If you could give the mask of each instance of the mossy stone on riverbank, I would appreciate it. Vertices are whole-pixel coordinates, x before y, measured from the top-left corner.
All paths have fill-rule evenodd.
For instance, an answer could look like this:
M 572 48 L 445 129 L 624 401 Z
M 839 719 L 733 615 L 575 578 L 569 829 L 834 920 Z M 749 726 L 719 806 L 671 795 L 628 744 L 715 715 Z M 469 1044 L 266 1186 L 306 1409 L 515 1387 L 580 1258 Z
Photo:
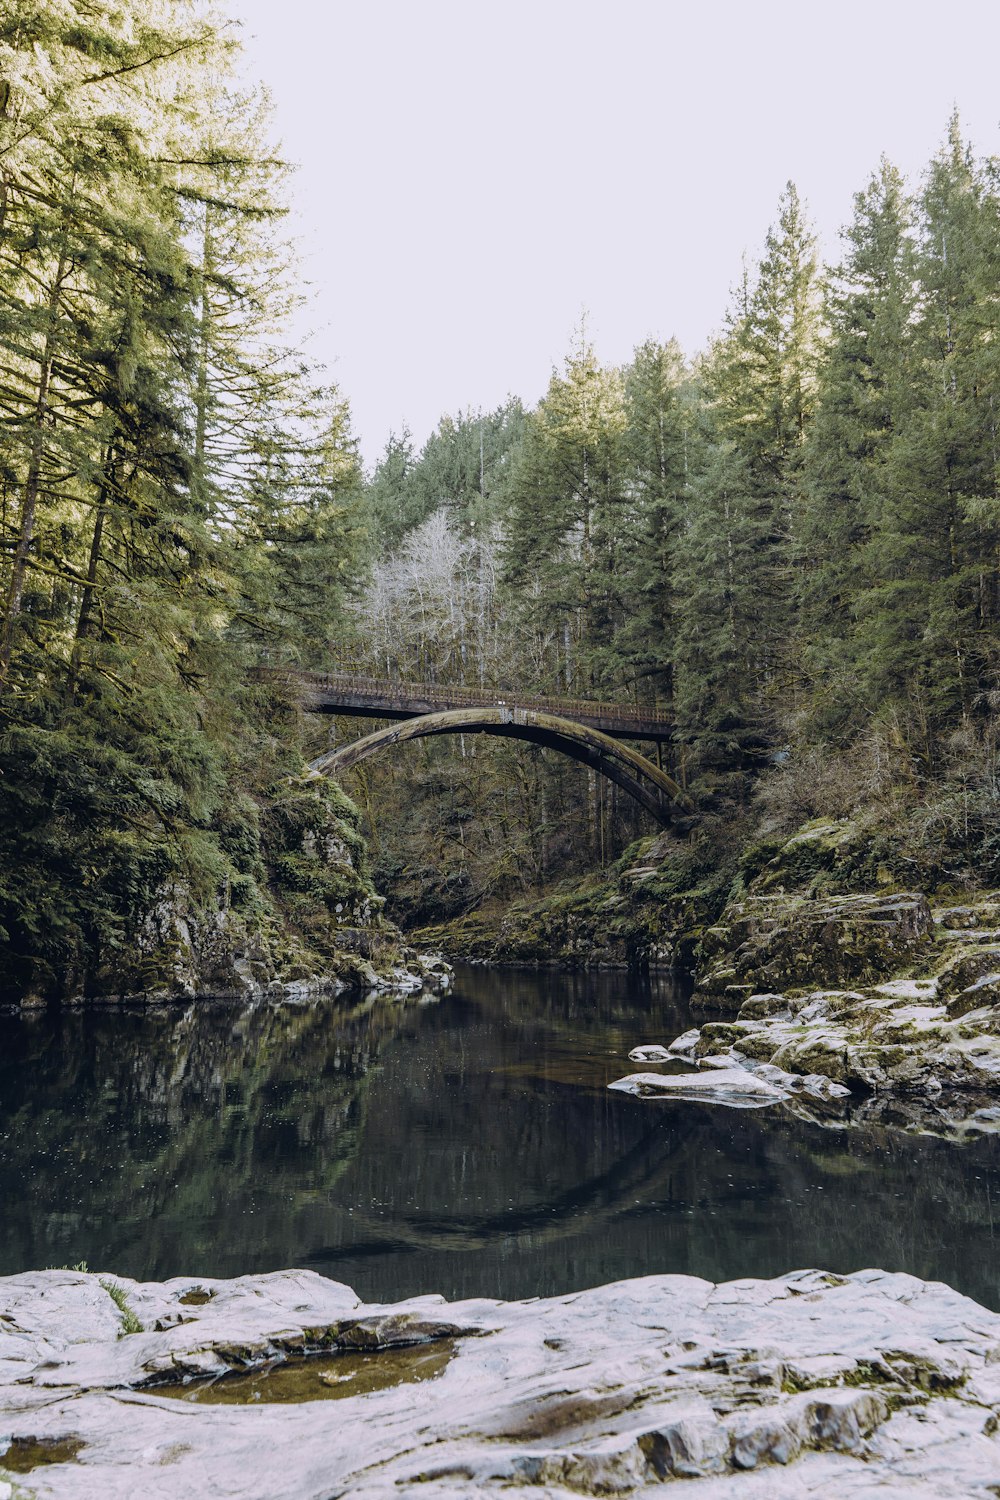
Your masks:
M 866 895 L 816 900 L 800 895 L 752 895 L 727 907 L 720 921 L 705 933 L 701 947 L 703 963 L 696 976 L 697 991 L 717 1004 L 728 996 L 736 1010 L 741 1002 L 738 985 L 750 985 L 754 990 L 787 992 L 823 985 L 878 983 L 931 950 L 934 928 L 929 904 L 921 892 L 890 895 Z
M 554 966 L 566 969 L 603 968 L 688 968 L 702 929 L 721 905 L 728 882 L 723 876 L 700 884 L 686 883 L 686 865 L 677 861 L 684 846 L 668 833 L 633 844 L 611 870 L 564 886 L 543 897 L 506 905 L 501 911 L 482 911 L 409 934 L 412 941 L 443 949 L 451 956 L 477 962 Z

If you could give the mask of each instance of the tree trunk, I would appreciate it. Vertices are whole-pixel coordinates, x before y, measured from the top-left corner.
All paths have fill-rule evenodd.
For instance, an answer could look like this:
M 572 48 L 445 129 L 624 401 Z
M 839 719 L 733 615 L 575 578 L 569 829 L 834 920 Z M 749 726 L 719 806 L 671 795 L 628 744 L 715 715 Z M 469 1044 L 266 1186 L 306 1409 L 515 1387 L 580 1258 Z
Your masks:
M 106 450 L 97 502 L 87 571 L 74 638 L 67 691 L 68 698 L 72 700 L 76 694 L 82 655 L 82 644 L 93 633 L 93 613 L 97 574 L 110 493 L 117 485 L 113 455 L 113 444 L 109 443 Z
M 209 364 L 211 311 L 208 290 L 212 262 L 211 209 L 206 205 L 203 235 L 198 340 L 198 357 L 195 398 L 195 434 L 194 479 L 198 502 L 203 507 L 207 507 L 206 483 L 207 471 L 206 449 L 209 395 Z
M 34 539 L 37 504 L 44 453 L 44 426 L 48 410 L 48 400 L 54 355 L 56 324 L 61 286 L 66 273 L 65 250 L 60 257 L 48 299 L 48 323 L 43 346 L 38 386 L 34 410 L 34 425 L 25 480 L 19 541 L 14 555 L 0 643 L 0 683 L 6 678 L 9 670 L 16 624 L 21 612 L 28 559 Z

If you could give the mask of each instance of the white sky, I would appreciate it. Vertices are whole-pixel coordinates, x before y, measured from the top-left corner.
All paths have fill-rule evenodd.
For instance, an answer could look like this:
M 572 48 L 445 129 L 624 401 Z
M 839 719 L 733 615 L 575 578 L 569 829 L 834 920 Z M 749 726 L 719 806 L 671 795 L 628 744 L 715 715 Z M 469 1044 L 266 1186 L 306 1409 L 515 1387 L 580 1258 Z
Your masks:
M 367 462 L 374 462 L 390 431 L 408 423 L 419 447 L 444 411 L 495 406 L 511 392 L 533 405 L 566 352 L 583 307 L 600 358 L 621 363 L 644 338 L 675 336 L 693 353 L 719 324 L 745 248 L 756 254 L 789 177 L 807 200 L 826 252 L 836 254 L 838 231 L 882 151 L 907 173 L 917 176 L 940 143 L 953 105 L 980 151 L 1000 153 L 1000 7 L 995 0 L 825 0 L 458 0 L 225 0 L 229 12 L 242 20 L 249 72 L 270 86 L 284 155 L 296 162 L 294 227 L 315 297 L 312 347 L 348 396 Z

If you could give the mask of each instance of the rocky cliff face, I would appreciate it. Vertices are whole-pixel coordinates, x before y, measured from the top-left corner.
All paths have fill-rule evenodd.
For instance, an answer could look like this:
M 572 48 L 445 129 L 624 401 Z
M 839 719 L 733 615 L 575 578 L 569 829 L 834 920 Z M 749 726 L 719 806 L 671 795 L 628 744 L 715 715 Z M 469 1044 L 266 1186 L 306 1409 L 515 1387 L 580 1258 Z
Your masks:
M 701 935 L 693 1001 L 695 1008 L 722 1016 L 634 1060 L 670 1065 L 672 1071 L 635 1073 L 615 1085 L 636 1094 L 707 1098 L 741 1107 L 760 1107 L 779 1102 L 797 1112 L 825 1111 L 829 1123 L 881 1118 L 894 1111 L 900 1127 L 957 1137 L 1000 1130 L 1000 892 L 979 892 L 962 902 L 929 899 L 922 891 L 891 891 L 845 894 L 842 888 L 857 877 L 859 850 L 849 825 L 812 824 L 770 856 Z
M 934 927 L 930 905 L 921 892 L 819 898 L 796 893 L 753 895 L 728 903 L 718 922 L 706 930 L 701 938 L 696 984 L 701 1004 L 730 1010 L 755 990 L 801 989 L 819 985 L 876 983 L 931 959 Z
M 424 987 L 437 991 L 449 982 L 450 968 L 440 954 L 421 951 L 406 943 L 400 931 L 383 913 L 384 900 L 362 887 L 325 919 L 326 932 L 318 932 L 318 921 L 308 933 L 269 914 L 252 918 L 223 904 L 208 909 L 193 902 L 186 890 L 175 886 L 163 891 L 161 900 L 146 915 L 116 970 L 104 969 L 69 999 L 166 1003 L 196 999 L 203 995 L 256 999 L 268 994 L 298 998 L 351 990 L 390 990 L 408 993 Z M 361 885 L 353 866 L 338 862 L 337 871 L 344 884 Z M 21 997 L 22 1005 L 45 1000 L 31 995 Z
M 847 1277 L 805 1270 L 771 1281 L 745 1280 L 718 1285 L 689 1276 L 653 1276 L 551 1300 L 446 1303 L 433 1295 L 390 1306 L 364 1306 L 347 1287 L 301 1271 L 227 1281 L 179 1279 L 157 1285 L 63 1271 L 16 1276 L 0 1282 L 0 1495 L 72 1500 L 232 1496 L 236 1500 L 326 1500 L 330 1497 L 634 1495 L 670 1480 L 696 1479 L 704 1500 L 792 1500 L 807 1494 L 851 1499 L 876 1493 L 922 1500 L 993 1495 L 1000 1466 L 1000 1317 L 941 1285 L 870 1269 Z M 232 1377 L 249 1370 L 262 1377 L 248 1386 Z
M 7 989 L 2 998 L 27 1008 L 58 1000 L 173 1002 L 211 995 L 252 999 L 267 994 L 300 996 L 354 990 L 440 988 L 447 980 L 449 968 L 439 955 L 416 951 L 384 913 L 385 901 L 372 885 L 356 810 L 333 782 L 290 783 L 259 812 L 259 822 L 244 851 L 234 851 L 234 863 L 243 870 L 207 892 L 176 878 L 162 885 L 153 897 L 123 911 L 121 940 L 114 953 L 103 952 L 91 968 L 63 975 L 39 970 L 31 981 Z

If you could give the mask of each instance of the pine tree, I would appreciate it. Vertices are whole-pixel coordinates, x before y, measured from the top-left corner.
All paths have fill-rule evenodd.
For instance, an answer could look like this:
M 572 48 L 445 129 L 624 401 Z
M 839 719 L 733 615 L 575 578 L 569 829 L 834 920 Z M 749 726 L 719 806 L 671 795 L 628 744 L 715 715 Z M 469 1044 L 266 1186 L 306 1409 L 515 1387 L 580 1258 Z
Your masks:
M 375 556 L 396 546 L 406 531 L 426 518 L 426 511 L 414 502 L 411 483 L 415 464 L 415 454 L 410 430 L 404 425 L 401 434 L 391 433 L 380 458 L 366 485 L 366 505 L 369 516 L 369 530 Z
M 512 501 L 506 536 L 506 578 L 511 589 L 521 590 L 535 621 L 551 643 L 551 673 L 568 694 L 591 694 L 609 690 L 617 667 L 614 644 L 623 613 L 616 573 L 629 495 L 625 451 L 626 413 L 623 379 L 618 371 L 602 369 L 582 330 L 576 346 L 566 360 L 564 375 L 553 374 L 546 395 L 528 421 L 511 483 Z
M 51 990 L 113 968 L 116 953 L 164 903 L 185 899 L 195 911 L 218 914 L 220 903 L 263 914 L 268 908 L 260 803 L 282 798 L 281 780 L 302 763 L 294 717 L 278 692 L 247 675 L 263 640 L 280 635 L 291 657 L 328 644 L 343 599 L 342 564 L 354 546 L 348 514 L 359 474 L 345 409 L 274 336 L 287 304 L 280 282 L 281 247 L 260 247 L 261 228 L 280 218 L 274 167 L 257 124 L 231 108 L 228 37 L 167 0 L 138 0 L 128 8 L 66 0 L 58 6 L 9 8 L 0 21 L 0 72 L 13 83 L 3 94 L 0 124 L 0 406 L 7 430 L 0 526 L 0 823 L 7 839 L 0 865 L 0 971 Z
M 615 642 L 623 673 L 638 695 L 671 703 L 676 649 L 676 554 L 688 496 L 691 411 L 680 348 L 673 340 L 663 346 L 649 340 L 638 348 L 624 375 L 627 421 L 625 445 L 631 499 L 624 514 L 622 544 L 616 570 L 623 599 L 623 623 Z
M 928 772 L 938 763 L 941 735 L 955 724 L 970 721 L 994 661 L 991 640 L 996 621 L 997 485 L 994 408 L 997 320 L 994 278 L 1000 261 L 1000 212 L 986 176 L 962 138 L 957 119 L 952 119 L 946 145 L 931 165 L 921 201 L 921 242 L 916 266 L 922 294 L 911 336 L 914 354 L 910 411 L 894 433 L 887 457 L 885 495 L 864 554 L 870 578 L 859 605 L 864 680 L 870 704 L 891 703 L 907 725 L 912 751 Z
M 150 2 L 125 19 L 111 6 L 11 7 L 0 31 L 0 65 L 10 81 L 0 135 L 4 235 L 0 258 L 5 313 L 0 329 L 3 409 L 11 436 L 6 490 L 18 499 L 5 518 L 4 610 L 0 631 L 0 679 L 8 676 L 26 615 L 34 610 L 31 579 L 59 577 L 69 587 L 76 580 L 55 557 L 47 557 L 46 526 L 67 524 L 92 471 L 102 471 L 114 428 L 116 395 L 142 361 L 141 310 L 171 293 L 184 269 L 163 240 L 172 207 L 158 167 L 160 142 L 155 94 L 165 70 L 204 53 L 208 40 L 205 27 L 173 28 Z
M 696 766 L 728 767 L 738 773 L 758 762 L 763 751 L 783 738 L 781 719 L 794 702 L 798 675 L 794 573 L 795 540 L 802 523 L 801 478 L 805 439 L 813 413 L 821 334 L 815 244 L 793 184 L 781 198 L 778 226 L 767 234 L 764 257 L 754 276 L 745 271 L 722 332 L 700 370 L 704 460 L 692 487 L 688 521 L 681 538 L 678 568 L 679 628 L 678 735 Z M 705 598 L 704 581 L 710 558 L 719 587 L 716 596 Z
M 912 235 L 914 208 L 895 169 L 886 160 L 855 200 L 853 220 L 845 231 L 846 257 L 830 278 L 825 315 L 831 333 L 821 369 L 816 415 L 805 449 L 802 522 L 798 532 L 798 572 L 803 658 L 809 677 L 810 710 L 815 722 L 846 732 L 862 723 L 869 706 L 859 695 L 863 651 L 854 637 L 859 602 L 871 582 L 869 543 L 891 501 L 888 457 L 914 405 L 915 357 L 913 334 L 917 304 L 916 249 Z

